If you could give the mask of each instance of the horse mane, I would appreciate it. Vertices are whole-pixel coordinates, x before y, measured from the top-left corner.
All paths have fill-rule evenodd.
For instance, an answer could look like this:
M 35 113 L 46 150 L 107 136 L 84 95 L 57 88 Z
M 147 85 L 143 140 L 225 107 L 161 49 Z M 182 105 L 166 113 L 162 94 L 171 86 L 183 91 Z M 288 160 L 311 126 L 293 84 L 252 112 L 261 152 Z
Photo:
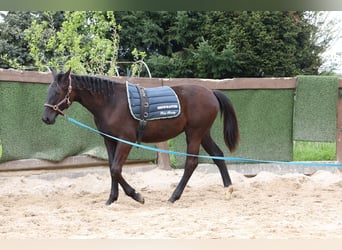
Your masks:
M 115 85 L 120 84 L 120 83 L 114 81 L 108 78 L 96 76 L 82 75 L 72 74 L 71 77 L 75 84 L 75 87 L 79 89 L 85 89 L 96 95 L 100 95 L 109 96 L 113 94 L 114 94 L 114 89 Z

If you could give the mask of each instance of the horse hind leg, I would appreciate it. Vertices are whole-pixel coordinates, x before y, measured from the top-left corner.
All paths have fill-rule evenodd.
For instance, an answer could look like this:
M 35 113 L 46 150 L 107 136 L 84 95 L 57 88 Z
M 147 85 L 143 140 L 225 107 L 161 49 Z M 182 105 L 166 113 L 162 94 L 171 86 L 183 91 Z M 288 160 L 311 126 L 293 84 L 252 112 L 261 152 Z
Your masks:
M 214 162 L 217 166 L 220 172 L 223 182 L 224 187 L 227 188 L 226 193 L 226 197 L 230 199 L 233 191 L 233 187 L 232 184 L 225 161 L 223 160 L 217 159 L 213 159 Z M 206 135 L 202 140 L 201 145 L 210 156 L 216 156 L 223 157 L 224 155 L 222 151 L 214 141 L 211 136 L 209 132 Z
M 118 196 L 118 185 L 119 183 L 127 196 L 129 196 L 136 201 L 142 204 L 145 202 L 144 198 L 140 193 L 136 192 L 134 188 L 129 185 L 123 177 L 121 171 L 122 173 L 122 166 L 121 164 L 117 164 L 112 166 L 111 167 L 112 187 L 108 201 L 107 200 L 106 205 L 109 205 L 117 200 Z
M 180 198 L 191 176 L 196 168 L 198 164 L 198 157 L 188 156 L 187 156 L 185 165 L 183 175 L 181 179 L 176 188 L 171 196 L 168 201 L 172 203 L 173 203 Z M 200 143 L 201 142 L 192 141 L 189 143 L 190 139 L 187 139 L 188 143 L 187 149 L 187 153 L 197 155 L 199 151 Z

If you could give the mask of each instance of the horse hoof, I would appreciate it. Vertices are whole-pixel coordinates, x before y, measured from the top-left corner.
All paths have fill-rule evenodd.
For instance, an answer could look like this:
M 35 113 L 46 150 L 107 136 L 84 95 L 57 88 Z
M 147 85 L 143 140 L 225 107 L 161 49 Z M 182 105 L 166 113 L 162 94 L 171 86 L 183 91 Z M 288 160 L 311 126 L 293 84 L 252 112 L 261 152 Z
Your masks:
M 225 192 L 225 196 L 227 200 L 230 200 L 232 198 L 232 194 L 234 190 L 233 186 L 231 185 L 229 186 L 228 186 Z
M 105 204 L 108 206 L 115 202 L 117 199 L 109 197 Z
M 107 205 L 105 206 L 110 206 L 113 202 L 114 201 L 108 200 L 107 200 L 105 204 Z
M 169 205 L 170 204 L 172 204 L 177 200 L 179 200 L 173 197 L 170 197 L 168 200 Z
M 144 198 L 140 193 L 136 193 L 134 197 L 135 200 L 142 204 L 146 203 L 145 202 Z

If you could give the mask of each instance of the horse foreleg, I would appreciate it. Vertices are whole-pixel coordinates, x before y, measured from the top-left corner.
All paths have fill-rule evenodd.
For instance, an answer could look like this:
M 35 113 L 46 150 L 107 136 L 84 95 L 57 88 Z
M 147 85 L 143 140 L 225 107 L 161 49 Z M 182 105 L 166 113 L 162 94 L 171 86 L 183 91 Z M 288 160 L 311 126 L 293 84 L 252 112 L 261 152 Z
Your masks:
M 174 202 L 180 198 L 191 176 L 196 168 L 198 164 L 198 159 L 197 157 L 187 156 L 184 170 L 183 175 L 179 183 L 173 193 L 169 199 L 169 202 L 173 203 Z M 192 142 L 188 144 L 188 146 L 187 153 L 197 155 L 199 151 L 199 142 Z
M 223 181 L 223 185 L 227 188 L 227 192 L 226 194 L 227 198 L 230 198 L 233 191 L 233 187 L 232 184 L 225 161 L 223 160 L 217 159 L 213 159 L 214 162 L 217 166 L 220 172 Z M 205 150 L 210 156 L 216 156 L 223 157 L 224 155 L 222 151 L 218 146 L 213 140 L 209 133 L 205 135 L 201 142 L 202 146 Z
M 109 197 L 106 203 L 106 205 L 109 205 L 116 201 L 118 197 L 118 182 L 113 176 L 112 172 L 113 166 L 113 162 L 116 148 L 117 142 L 106 138 L 104 140 L 107 150 L 109 163 L 109 166 L 111 174 L 111 189 Z
M 126 144 L 120 143 L 118 143 L 116 149 L 114 157 L 113 162 L 110 169 L 111 173 L 112 181 L 113 184 L 119 183 L 123 189 L 126 195 L 143 204 L 144 203 L 144 199 L 142 195 L 141 194 L 136 192 L 135 189 L 130 186 L 123 177 L 122 174 L 122 168 L 125 162 L 126 161 L 131 148 L 131 146 Z M 110 202 L 109 204 L 117 200 L 118 196 L 118 191 L 116 190 L 117 186 L 112 186 L 112 188 L 110 197 L 107 203 Z
M 106 203 L 106 205 L 109 205 L 116 201 L 118 198 L 118 183 L 112 176 L 111 187 L 110 195 Z

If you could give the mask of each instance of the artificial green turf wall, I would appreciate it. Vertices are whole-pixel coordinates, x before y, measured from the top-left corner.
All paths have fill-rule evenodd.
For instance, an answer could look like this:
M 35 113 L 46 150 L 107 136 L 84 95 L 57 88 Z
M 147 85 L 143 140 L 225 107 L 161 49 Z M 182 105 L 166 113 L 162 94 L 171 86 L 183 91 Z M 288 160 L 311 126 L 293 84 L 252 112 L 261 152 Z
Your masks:
M 335 142 L 336 138 L 336 113 L 338 89 L 338 78 L 334 76 L 298 76 L 297 82 L 294 111 L 294 120 L 293 129 L 294 131 L 293 138 L 295 140 L 322 142 Z
M 104 159 L 108 159 L 102 137 L 88 131 L 69 122 L 60 116 L 58 116 L 54 125 L 47 125 L 41 121 L 43 109 L 43 105 L 46 99 L 48 85 L 43 84 L 17 83 L 12 83 L 0 82 L 0 140 L 2 144 L 2 156 L 0 162 L 22 159 L 28 159 L 32 158 L 59 161 L 68 156 L 84 154 Z M 92 116 L 87 110 L 77 103 L 74 103 L 66 112 L 69 116 L 95 128 Z M 143 151 L 140 149 L 134 149 L 131 153 L 129 159 L 131 160 L 142 159 L 151 160 L 155 159 L 155 153 Z
M 320 141 L 335 141 L 336 119 L 336 105 L 338 89 L 338 77 L 300 76 L 297 81 L 297 89 L 265 90 L 241 90 L 223 91 L 231 100 L 236 110 L 239 122 L 241 137 L 241 141 L 237 151 L 231 155 L 223 142 L 222 123 L 219 115 L 214 124 L 212 130 L 212 136 L 227 156 L 269 160 L 291 161 L 293 157 L 293 140 Z M 0 139 L 2 146 L 2 156 L 0 162 L 22 159 L 37 158 L 58 161 L 72 155 L 85 154 L 100 158 L 107 159 L 107 154 L 103 142 L 102 137 L 77 126 L 59 116 L 55 125 L 48 126 L 44 124 L 41 119 L 48 86 L 44 84 L 18 83 L 0 82 Z M 74 103 L 67 112 L 69 116 L 91 126 L 95 127 L 91 114 L 78 103 Z M 152 160 L 156 159 L 156 153 L 134 148 L 129 157 L 130 160 Z M 186 152 L 185 136 L 182 134 L 171 141 L 171 149 L 175 151 Z M 172 162 L 177 168 L 184 165 L 185 157 L 171 156 Z M 200 162 L 211 162 L 201 158 Z M 206 154 L 202 149 L 200 154 Z
M 276 160 L 291 161 L 293 153 L 292 131 L 293 97 L 294 90 L 239 90 L 235 91 L 223 91 L 230 98 L 237 113 L 239 123 L 241 140 L 238 149 L 234 154 L 230 154 L 223 140 L 223 122 L 219 115 L 211 129 L 212 136 L 226 156 L 249 158 L 265 160 Z M 185 136 L 184 133 L 172 141 L 172 149 L 176 151 L 186 152 Z M 184 157 L 175 156 L 172 161 L 176 167 L 182 166 L 185 161 Z M 201 159 L 200 162 L 211 162 L 211 160 Z M 202 148 L 200 154 L 206 154 Z

